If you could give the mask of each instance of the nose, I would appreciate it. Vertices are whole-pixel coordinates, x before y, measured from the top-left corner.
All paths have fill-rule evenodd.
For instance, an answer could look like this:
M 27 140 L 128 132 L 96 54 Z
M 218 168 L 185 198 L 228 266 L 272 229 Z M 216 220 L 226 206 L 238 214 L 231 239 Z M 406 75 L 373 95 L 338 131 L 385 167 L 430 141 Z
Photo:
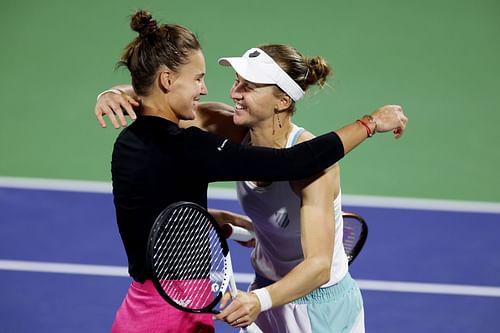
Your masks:
M 207 95 L 208 93 L 208 89 L 205 83 L 204 81 L 201 87 L 200 95 Z
M 239 100 L 242 99 L 242 93 L 240 92 L 239 85 L 236 83 L 231 87 L 230 94 L 231 99 L 235 99 Z

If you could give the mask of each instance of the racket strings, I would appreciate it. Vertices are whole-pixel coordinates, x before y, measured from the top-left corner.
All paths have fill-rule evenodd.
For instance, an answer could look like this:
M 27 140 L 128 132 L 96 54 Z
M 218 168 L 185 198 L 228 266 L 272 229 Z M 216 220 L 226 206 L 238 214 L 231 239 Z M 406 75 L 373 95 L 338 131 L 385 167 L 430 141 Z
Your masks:
M 343 217 L 343 246 L 349 262 L 350 264 L 357 256 L 363 247 L 366 240 L 368 230 L 366 223 L 363 218 L 356 214 L 352 213 L 346 213 Z
M 343 240 L 344 248 L 348 256 L 353 254 L 351 254 L 355 247 L 360 236 L 361 232 L 361 227 L 350 224 L 346 224 L 344 225 L 343 234 Z
M 183 208 L 173 212 L 161 226 L 164 230 L 160 231 L 161 237 L 155 240 L 154 247 L 153 268 L 163 289 L 168 296 L 182 306 L 194 309 L 200 309 L 205 307 L 213 301 L 215 294 L 219 292 L 224 282 L 224 256 L 217 233 L 210 221 L 203 213 L 187 208 Z M 191 223 L 185 223 L 188 219 Z

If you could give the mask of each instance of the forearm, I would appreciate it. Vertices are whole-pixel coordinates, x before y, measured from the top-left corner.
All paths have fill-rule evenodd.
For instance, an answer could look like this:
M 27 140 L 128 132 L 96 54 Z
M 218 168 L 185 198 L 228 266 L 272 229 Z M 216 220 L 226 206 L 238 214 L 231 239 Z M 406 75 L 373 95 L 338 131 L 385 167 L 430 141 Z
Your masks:
M 190 121 L 182 121 L 180 125 L 181 127 L 196 126 L 208 132 L 213 133 L 237 143 L 240 143 L 243 139 L 248 131 L 247 127 L 235 125 L 233 121 L 234 108 L 224 103 L 218 102 L 204 102 L 198 104 L 196 111 L 196 116 L 194 120 Z
M 113 86 L 112 89 L 114 89 L 118 90 L 127 95 L 135 99 L 138 97 L 133 88 L 132 85 L 126 84 L 120 84 L 122 85 Z
M 368 138 L 367 132 L 365 127 L 358 122 L 354 122 L 341 128 L 341 129 L 335 131 L 340 138 L 342 142 L 344 149 L 344 154 L 346 154 L 352 150 L 366 139 Z
M 227 223 L 230 223 L 234 225 L 242 227 L 248 230 L 253 230 L 253 226 L 250 219 L 246 216 L 225 210 L 222 210 L 209 208 L 208 211 L 214 218 L 218 223 L 220 225 Z
M 266 287 L 271 296 L 272 302 L 272 306 L 275 307 L 289 303 L 309 293 L 327 282 L 330 277 L 330 261 L 324 257 L 318 257 L 316 258 L 310 258 L 306 259 L 289 272 L 286 276 L 271 285 Z
M 408 120 L 404 114 L 400 105 L 386 105 L 381 107 L 370 115 L 366 115 L 362 117 L 355 122 L 348 125 L 336 131 L 340 138 L 344 146 L 345 155 L 362 142 L 368 137 L 372 136 L 376 133 L 380 133 L 392 131 L 396 139 L 400 138 L 405 130 Z

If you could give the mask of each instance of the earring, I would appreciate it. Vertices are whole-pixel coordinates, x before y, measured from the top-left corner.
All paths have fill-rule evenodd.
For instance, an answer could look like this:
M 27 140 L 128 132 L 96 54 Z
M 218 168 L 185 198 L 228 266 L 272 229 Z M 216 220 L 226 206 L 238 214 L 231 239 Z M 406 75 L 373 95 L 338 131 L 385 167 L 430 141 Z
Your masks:
M 279 128 L 283 128 L 282 127 L 280 120 L 279 115 L 280 114 L 276 113 L 276 118 L 277 116 Z
M 282 126 L 279 116 L 278 108 L 276 105 L 274 108 L 274 112 L 276 117 L 278 121 L 278 124 L 279 128 L 282 128 Z M 275 125 L 275 117 L 273 117 L 273 134 L 272 132 L 273 136 L 275 133 L 275 127 L 274 129 Z
M 280 123 L 279 113 L 277 107 L 275 107 L 274 111 L 277 119 L 278 121 L 279 128 L 282 128 L 281 121 Z

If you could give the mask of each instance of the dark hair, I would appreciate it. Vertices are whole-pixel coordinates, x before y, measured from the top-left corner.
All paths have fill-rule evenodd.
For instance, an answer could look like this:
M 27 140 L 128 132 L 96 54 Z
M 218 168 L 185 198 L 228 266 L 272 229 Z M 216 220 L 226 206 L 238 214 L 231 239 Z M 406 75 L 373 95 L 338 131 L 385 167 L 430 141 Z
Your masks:
M 318 85 L 322 88 L 326 83 L 327 79 L 332 72 L 331 68 L 328 64 L 325 59 L 319 56 L 313 57 L 305 57 L 296 49 L 290 46 L 281 44 L 266 44 L 266 45 L 257 46 L 268 54 L 303 90 L 307 91 L 311 85 Z M 295 103 L 293 103 L 288 111 L 295 112 Z
M 188 62 L 187 57 L 194 51 L 202 49 L 200 44 L 193 32 L 182 26 L 174 24 L 166 24 L 158 25 L 157 21 L 153 19 L 151 13 L 143 10 L 139 10 L 131 16 L 130 28 L 140 34 L 124 49 L 120 60 L 117 66 L 126 66 L 131 73 L 132 85 L 136 93 L 143 96 L 148 94 L 150 88 L 154 81 L 159 68 L 163 65 L 167 66 L 171 71 L 176 71 L 179 66 Z

